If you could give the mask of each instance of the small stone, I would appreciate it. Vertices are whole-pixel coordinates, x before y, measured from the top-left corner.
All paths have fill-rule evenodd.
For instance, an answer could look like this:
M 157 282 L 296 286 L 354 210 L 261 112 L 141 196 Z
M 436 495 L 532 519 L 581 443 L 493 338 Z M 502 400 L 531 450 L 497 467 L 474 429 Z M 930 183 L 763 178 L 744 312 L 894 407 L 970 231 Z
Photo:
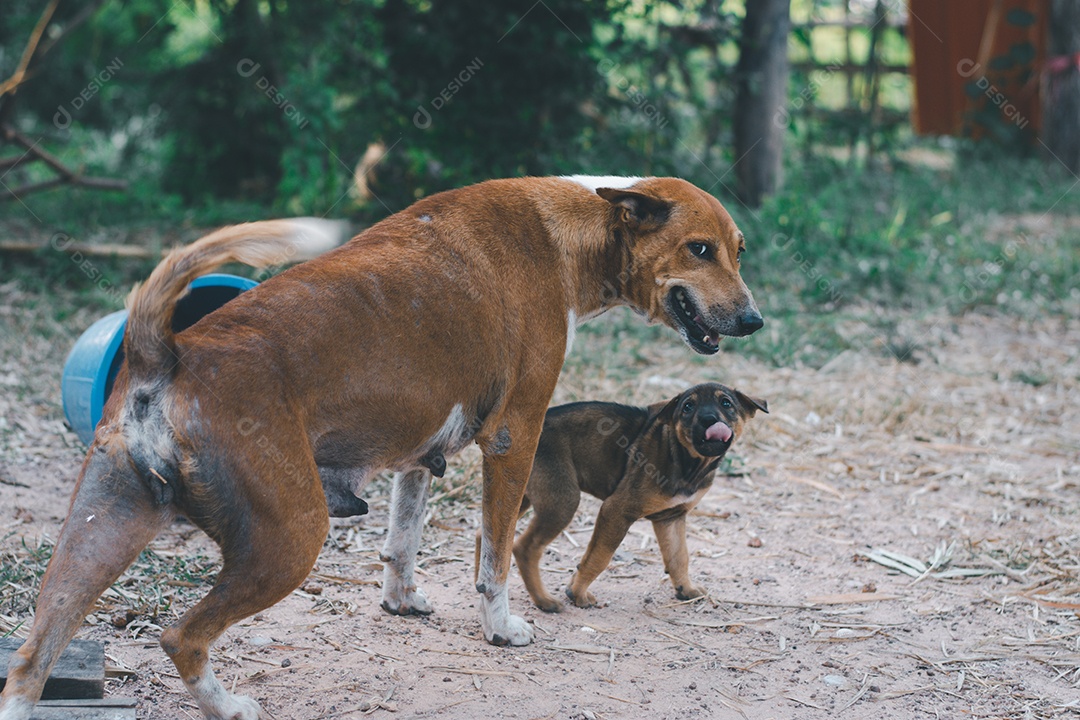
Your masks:
M 252 636 L 248 641 L 250 645 L 257 647 L 263 647 L 272 644 L 273 640 L 270 638 L 262 636 Z
M 822 680 L 828 685 L 838 687 L 842 687 L 847 684 L 847 680 L 845 677 L 838 675 L 825 675 Z
M 291 660 L 287 658 L 286 658 L 281 661 L 281 667 L 283 668 L 287 668 L 291 666 Z
M 761 548 L 763 543 L 761 539 L 755 536 L 750 538 L 747 545 L 752 548 Z

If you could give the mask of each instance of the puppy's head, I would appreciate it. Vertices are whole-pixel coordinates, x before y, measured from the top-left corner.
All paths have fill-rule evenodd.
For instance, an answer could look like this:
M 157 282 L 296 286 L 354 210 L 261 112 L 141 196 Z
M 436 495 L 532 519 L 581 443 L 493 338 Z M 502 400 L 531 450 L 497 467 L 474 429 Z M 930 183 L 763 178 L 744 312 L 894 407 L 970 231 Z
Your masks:
M 744 423 L 755 415 L 758 410 L 768 413 L 768 406 L 765 400 L 752 397 L 732 388 L 716 383 L 706 383 L 689 388 L 666 404 L 661 412 L 660 419 L 670 422 L 680 443 L 693 454 L 702 457 L 720 457 L 726 453 L 742 430 Z
M 662 322 L 676 330 L 690 347 L 702 355 L 718 352 L 720 335 L 736 337 L 749 335 L 763 326 L 763 320 L 751 294 L 740 276 L 740 258 L 746 246 L 745 239 L 726 210 L 714 197 L 685 181 L 673 178 L 645 178 L 625 189 L 599 188 L 596 192 L 615 207 L 614 220 L 620 235 L 624 236 L 632 258 L 631 268 L 624 284 L 627 301 L 652 320 Z

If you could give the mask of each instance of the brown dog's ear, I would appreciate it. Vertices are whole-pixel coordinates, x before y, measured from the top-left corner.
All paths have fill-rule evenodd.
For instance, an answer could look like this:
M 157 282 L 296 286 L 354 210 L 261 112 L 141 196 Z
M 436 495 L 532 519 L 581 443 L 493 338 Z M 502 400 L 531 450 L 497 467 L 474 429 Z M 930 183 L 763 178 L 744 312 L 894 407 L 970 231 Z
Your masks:
M 623 219 L 629 223 L 640 224 L 647 222 L 654 222 L 658 224 L 665 222 L 669 214 L 670 206 L 666 201 L 637 192 L 627 190 L 608 188 L 597 188 L 596 193 L 623 211 Z
M 745 414 L 749 417 L 753 417 L 758 409 L 768 414 L 769 412 L 766 400 L 752 397 L 745 394 L 737 390 L 733 390 L 735 396 Z

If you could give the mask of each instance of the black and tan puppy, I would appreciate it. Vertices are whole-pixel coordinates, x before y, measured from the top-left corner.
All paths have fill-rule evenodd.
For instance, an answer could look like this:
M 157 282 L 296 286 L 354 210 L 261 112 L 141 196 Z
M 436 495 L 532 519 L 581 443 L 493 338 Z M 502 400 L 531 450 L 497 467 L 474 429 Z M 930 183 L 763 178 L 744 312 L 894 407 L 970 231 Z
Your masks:
M 547 545 L 567 527 L 577 510 L 582 491 L 603 500 L 587 550 L 565 592 L 579 608 L 597 603 L 587 588 L 609 564 L 614 553 L 635 520 L 651 519 L 665 565 L 679 599 L 690 599 L 706 593 L 689 579 L 684 517 L 699 502 L 711 486 L 717 465 L 740 433 L 744 423 L 759 410 L 768 412 L 767 403 L 715 382 L 692 387 L 671 400 L 644 408 L 601 402 L 578 402 L 549 409 L 520 511 L 534 508 L 533 519 L 514 545 L 514 557 L 531 598 L 538 607 L 549 612 L 560 612 L 562 605 L 546 591 L 540 578 L 539 563 Z

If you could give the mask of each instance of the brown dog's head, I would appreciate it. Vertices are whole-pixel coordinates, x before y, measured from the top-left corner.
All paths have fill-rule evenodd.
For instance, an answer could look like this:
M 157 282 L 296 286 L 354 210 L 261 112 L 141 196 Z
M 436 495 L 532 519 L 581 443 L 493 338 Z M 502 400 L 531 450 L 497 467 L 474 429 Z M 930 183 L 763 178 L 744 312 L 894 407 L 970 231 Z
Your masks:
M 615 206 L 619 233 L 625 233 L 632 260 L 623 288 L 629 303 L 654 321 L 660 321 L 675 329 L 692 349 L 701 354 L 717 353 L 720 335 L 736 337 L 746 336 L 761 328 L 764 323 L 752 296 L 739 274 L 740 258 L 745 248 L 744 237 L 719 201 L 688 182 L 674 178 L 645 178 L 625 189 L 599 188 L 596 192 Z
M 732 388 L 716 383 L 706 383 L 691 387 L 662 406 L 658 419 L 671 423 L 679 442 L 688 450 L 701 457 L 719 457 L 724 455 L 741 432 L 743 424 L 755 415 L 758 410 L 769 413 L 766 400 L 751 397 Z

